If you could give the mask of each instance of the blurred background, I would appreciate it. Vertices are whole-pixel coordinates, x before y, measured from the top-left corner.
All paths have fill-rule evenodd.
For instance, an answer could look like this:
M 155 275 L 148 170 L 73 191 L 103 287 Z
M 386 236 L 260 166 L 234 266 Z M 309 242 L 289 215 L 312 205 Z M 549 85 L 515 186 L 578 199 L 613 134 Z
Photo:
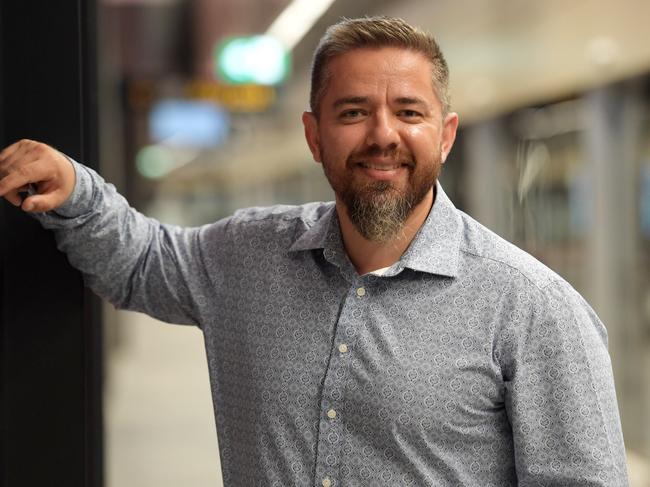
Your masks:
M 589 301 L 606 324 L 633 486 L 650 486 L 650 272 L 650 44 L 647 33 L 650 5 L 646 0 L 583 0 L 565 1 L 484 0 L 101 0 L 98 4 L 100 96 L 100 171 L 141 211 L 170 224 L 197 225 L 217 220 L 241 207 L 333 199 L 320 167 L 313 163 L 303 138 L 300 114 L 307 108 L 310 56 L 325 28 L 342 17 L 383 14 L 400 17 L 435 34 L 450 65 L 452 108 L 460 114 L 461 128 L 441 181 L 456 205 L 501 235 L 527 250 L 571 282 Z M 104 310 L 106 354 L 106 474 L 108 487 L 221 486 L 216 435 L 201 333 L 195 329 L 162 325 L 138 314 L 117 312 L 108 306 Z

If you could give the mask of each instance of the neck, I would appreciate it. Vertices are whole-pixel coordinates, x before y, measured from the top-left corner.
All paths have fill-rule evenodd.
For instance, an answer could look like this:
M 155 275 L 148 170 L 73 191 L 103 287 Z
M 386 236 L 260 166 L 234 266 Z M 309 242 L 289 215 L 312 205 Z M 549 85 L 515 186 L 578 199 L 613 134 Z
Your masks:
M 347 253 L 358 274 L 362 275 L 372 271 L 390 266 L 397 262 L 409 246 L 418 231 L 425 221 L 431 209 L 435 196 L 435 185 L 413 210 L 404 223 L 402 231 L 388 242 L 377 242 L 369 241 L 360 234 L 349 218 L 345 205 L 337 199 L 336 204 L 337 213 L 339 218 L 343 243 Z

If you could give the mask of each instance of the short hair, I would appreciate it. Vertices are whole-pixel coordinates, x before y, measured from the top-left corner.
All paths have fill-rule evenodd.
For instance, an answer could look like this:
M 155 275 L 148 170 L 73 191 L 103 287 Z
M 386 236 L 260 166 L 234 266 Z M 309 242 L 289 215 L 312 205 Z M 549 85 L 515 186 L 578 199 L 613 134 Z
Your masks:
M 448 84 L 449 73 L 447 64 L 437 42 L 431 34 L 409 24 L 402 19 L 383 16 L 376 16 L 351 19 L 344 18 L 339 22 L 329 27 L 320 41 L 315 51 L 312 64 L 311 77 L 310 104 L 311 111 L 318 117 L 320 105 L 326 89 L 330 75 L 327 71 L 328 63 L 335 57 L 360 48 L 398 47 L 421 53 L 431 62 L 433 86 L 441 104 L 443 113 L 447 113 L 449 109 Z

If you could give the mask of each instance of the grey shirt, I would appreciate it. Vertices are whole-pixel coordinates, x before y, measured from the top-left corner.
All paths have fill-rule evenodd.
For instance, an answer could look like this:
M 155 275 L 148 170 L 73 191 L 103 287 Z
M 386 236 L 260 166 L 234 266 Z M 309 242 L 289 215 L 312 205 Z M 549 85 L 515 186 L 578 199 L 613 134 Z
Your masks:
M 54 229 L 59 246 L 85 277 L 87 284 L 117 307 L 141 311 L 168 322 L 194 324 L 204 331 L 224 480 L 226 486 L 372 486 L 376 485 L 455 486 L 622 486 L 628 484 L 622 436 L 604 327 L 587 303 L 560 276 L 456 209 L 440 187 L 427 220 L 402 258 L 383 275 L 357 275 L 343 248 L 336 211 L 332 203 L 245 209 L 221 221 L 194 229 L 164 225 L 133 210 L 115 190 L 92 171 L 76 163 L 77 183 L 72 197 L 56 212 L 37 216 L 46 227 Z

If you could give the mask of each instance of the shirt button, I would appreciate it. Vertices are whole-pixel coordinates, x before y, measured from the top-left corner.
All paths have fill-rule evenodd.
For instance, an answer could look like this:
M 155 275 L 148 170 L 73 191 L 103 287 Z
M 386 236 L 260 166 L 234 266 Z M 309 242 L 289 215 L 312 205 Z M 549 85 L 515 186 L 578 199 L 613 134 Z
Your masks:
M 322 486 L 325 487 L 331 487 L 332 483 L 331 479 L 327 477 L 324 477 L 322 481 Z
M 343 354 L 348 352 L 348 346 L 344 343 L 340 343 L 338 347 L 339 352 Z
M 363 287 L 358 287 L 356 291 L 357 296 L 361 297 L 365 296 L 366 292 L 365 288 Z
M 337 414 L 337 412 L 333 409 L 329 409 L 327 412 L 327 414 L 328 418 L 333 419 L 335 419 Z

